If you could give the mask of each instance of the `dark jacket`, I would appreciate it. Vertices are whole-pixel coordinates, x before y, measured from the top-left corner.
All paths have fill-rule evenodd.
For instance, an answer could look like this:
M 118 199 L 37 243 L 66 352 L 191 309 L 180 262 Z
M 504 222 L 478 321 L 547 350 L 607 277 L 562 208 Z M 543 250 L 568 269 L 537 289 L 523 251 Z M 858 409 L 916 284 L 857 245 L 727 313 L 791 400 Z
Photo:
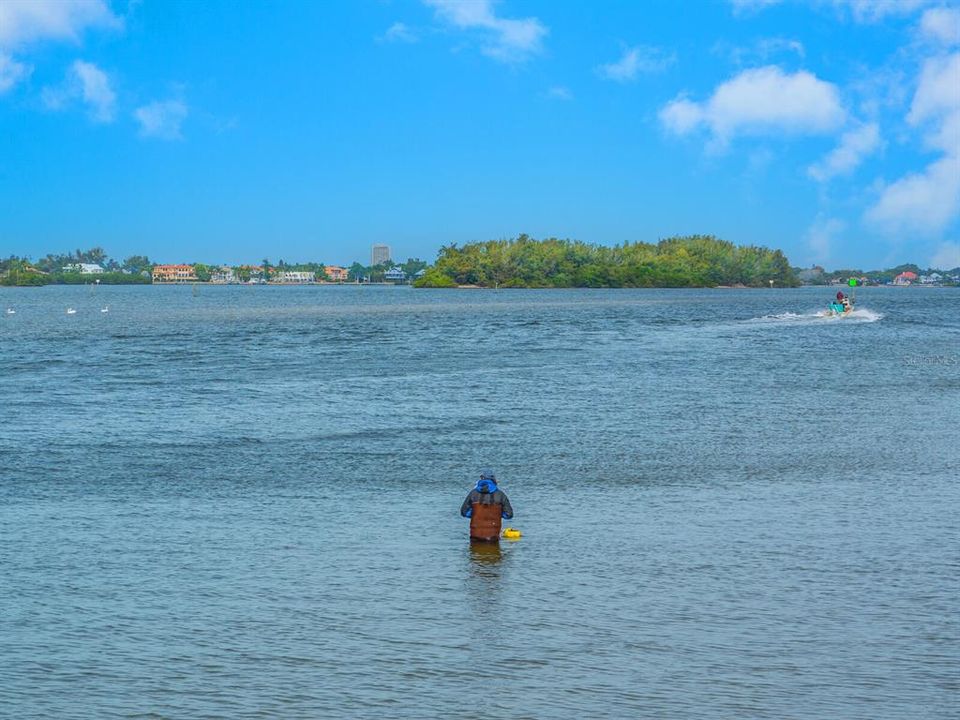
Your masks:
M 499 490 L 493 480 L 481 479 L 476 486 L 467 496 L 461 507 L 460 512 L 462 516 L 470 518 L 470 536 L 472 541 L 494 542 L 498 540 L 501 530 L 501 518 L 513 518 L 513 511 L 506 494 Z
M 468 493 L 460 509 L 461 516 L 470 518 L 474 503 L 485 505 L 501 504 L 501 516 L 506 519 L 511 519 L 513 515 L 513 510 L 507 495 L 499 489 L 494 481 L 483 479 L 478 482 L 475 488 Z

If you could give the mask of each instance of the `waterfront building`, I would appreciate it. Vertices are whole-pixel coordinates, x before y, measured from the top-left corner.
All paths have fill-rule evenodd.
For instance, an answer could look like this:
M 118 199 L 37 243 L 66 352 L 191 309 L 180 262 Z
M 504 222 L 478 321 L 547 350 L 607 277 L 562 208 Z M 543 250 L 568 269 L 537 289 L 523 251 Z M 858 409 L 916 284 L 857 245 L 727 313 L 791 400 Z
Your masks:
M 194 282 L 198 280 L 192 265 L 178 264 L 173 264 L 169 265 L 154 265 L 152 273 L 152 279 L 153 283 L 173 283 Z
M 380 265 L 391 261 L 391 251 L 389 245 L 379 244 L 373 244 L 371 250 L 371 265 L 373 266 Z
M 893 285 L 909 285 L 918 279 L 917 274 L 910 271 L 905 271 L 896 276 L 893 281 Z
M 347 281 L 349 273 L 348 269 L 337 266 L 325 266 L 324 272 L 331 282 L 343 282 Z
M 313 283 L 315 280 L 315 273 L 311 271 L 278 271 L 272 279 L 276 282 L 281 283 L 292 284 Z
M 395 266 L 385 272 L 384 277 L 385 280 L 391 282 L 402 282 L 406 279 L 406 275 L 399 266 Z
M 104 268 L 98 264 L 84 263 L 76 263 L 62 267 L 63 272 L 78 272 L 85 275 L 101 274 L 104 273 Z
M 221 284 L 231 284 L 236 283 L 239 281 L 232 267 L 224 266 L 211 274 L 211 282 Z

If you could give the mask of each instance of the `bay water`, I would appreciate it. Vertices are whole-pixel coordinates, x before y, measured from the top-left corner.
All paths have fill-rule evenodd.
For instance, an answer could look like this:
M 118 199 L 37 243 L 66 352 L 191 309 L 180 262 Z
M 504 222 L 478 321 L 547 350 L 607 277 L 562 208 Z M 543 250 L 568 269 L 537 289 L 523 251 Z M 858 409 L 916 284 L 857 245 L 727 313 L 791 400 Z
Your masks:
M 836 289 L 734 290 L 431 291 L 377 286 L 281 287 L 144 287 L 0 289 L 0 716 L 15 718 L 957 718 L 960 669 L 960 487 L 960 290 L 862 287 L 852 317 L 820 316 Z M 458 506 L 484 467 L 492 468 L 514 504 L 521 541 L 472 547 Z

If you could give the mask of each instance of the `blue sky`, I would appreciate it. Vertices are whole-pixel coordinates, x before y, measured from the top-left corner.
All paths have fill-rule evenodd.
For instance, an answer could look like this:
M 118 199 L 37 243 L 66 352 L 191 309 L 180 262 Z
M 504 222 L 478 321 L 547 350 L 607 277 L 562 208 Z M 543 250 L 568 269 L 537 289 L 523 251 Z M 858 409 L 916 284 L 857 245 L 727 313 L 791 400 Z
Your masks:
M 440 245 L 517 235 L 558 236 L 605 244 L 707 232 L 740 243 L 782 247 L 795 265 L 876 267 L 911 261 L 943 267 L 960 266 L 960 10 L 957 3 L 919 0 L 722 0 L 678 2 L 562 2 L 558 0 L 352 0 L 343 2 L 122 0 L 3 0 L 0 4 L 0 254 L 43 255 L 101 244 L 114 258 L 143 253 L 158 261 L 365 260 L 372 242 L 391 244 L 395 256 L 433 259 Z

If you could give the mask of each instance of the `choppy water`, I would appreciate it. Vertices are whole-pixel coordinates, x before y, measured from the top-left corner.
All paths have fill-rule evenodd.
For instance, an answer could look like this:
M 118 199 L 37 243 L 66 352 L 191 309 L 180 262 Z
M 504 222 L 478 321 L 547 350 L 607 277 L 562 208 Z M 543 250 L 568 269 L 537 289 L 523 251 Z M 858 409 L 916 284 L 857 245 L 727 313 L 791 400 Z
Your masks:
M 831 291 L 413 291 L 407 288 L 275 288 L 103 287 L 0 290 L 0 348 L 0 715 L 13 718 L 212 717 L 243 718 L 957 718 L 960 619 L 957 509 L 960 505 L 960 291 L 862 289 L 855 318 L 820 318 Z M 481 467 L 494 466 L 513 502 L 524 539 L 495 549 L 471 549 L 456 509 Z

